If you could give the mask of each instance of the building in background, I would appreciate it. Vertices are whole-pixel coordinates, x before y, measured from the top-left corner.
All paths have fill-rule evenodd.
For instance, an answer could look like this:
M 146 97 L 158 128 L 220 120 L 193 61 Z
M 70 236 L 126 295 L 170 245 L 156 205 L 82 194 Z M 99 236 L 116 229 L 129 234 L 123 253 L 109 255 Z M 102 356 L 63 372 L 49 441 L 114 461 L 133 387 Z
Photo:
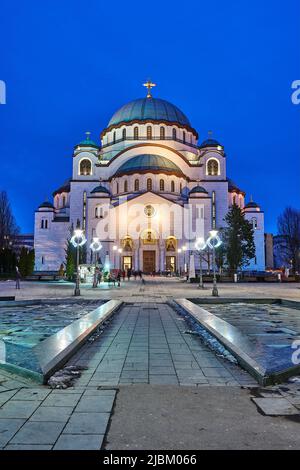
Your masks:
M 23 247 L 31 251 L 34 247 L 34 235 L 32 234 L 18 234 L 20 235 L 15 235 L 12 247 L 14 251 L 17 255 L 19 255 Z

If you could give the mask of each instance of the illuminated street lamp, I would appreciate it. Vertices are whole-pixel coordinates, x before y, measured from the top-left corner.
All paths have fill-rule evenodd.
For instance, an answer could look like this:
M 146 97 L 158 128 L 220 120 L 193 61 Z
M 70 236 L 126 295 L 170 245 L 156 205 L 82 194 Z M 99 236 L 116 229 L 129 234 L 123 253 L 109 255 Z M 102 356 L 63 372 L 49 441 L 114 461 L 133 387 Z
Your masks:
M 94 254 L 95 258 L 95 264 L 94 275 L 93 286 L 91 287 L 96 288 L 97 286 L 97 277 L 96 273 L 97 261 L 97 253 L 102 249 L 102 245 L 98 237 L 93 237 L 93 240 L 90 245 L 90 248 Z
M 210 249 L 212 249 L 213 253 L 213 283 L 212 296 L 218 297 L 218 292 L 216 276 L 216 270 L 215 253 L 215 249 L 219 247 L 222 243 L 221 239 L 218 235 L 218 231 L 216 230 L 212 230 L 209 232 L 210 236 L 207 241 L 207 244 Z
M 80 296 L 80 288 L 79 263 L 79 248 L 84 245 L 87 241 L 83 231 L 79 228 L 75 230 L 73 235 L 70 241 L 71 241 L 72 245 L 76 248 L 77 252 L 76 253 L 76 283 L 74 293 L 75 296 Z
M 196 242 L 195 245 L 196 248 L 199 253 L 200 266 L 199 285 L 198 287 L 204 289 L 203 275 L 202 264 L 202 253 L 205 249 L 207 246 L 207 244 L 204 238 L 203 237 L 199 237 Z

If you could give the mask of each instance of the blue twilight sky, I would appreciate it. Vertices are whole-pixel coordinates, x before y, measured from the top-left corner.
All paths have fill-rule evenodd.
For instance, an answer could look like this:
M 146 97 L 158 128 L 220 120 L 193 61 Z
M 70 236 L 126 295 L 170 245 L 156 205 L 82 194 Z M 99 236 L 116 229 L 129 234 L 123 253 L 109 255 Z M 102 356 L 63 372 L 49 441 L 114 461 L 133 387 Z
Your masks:
M 171 101 L 183 110 L 203 140 L 211 129 L 224 146 L 228 157 L 227 174 L 261 205 L 266 214 L 266 231 L 276 231 L 276 218 L 286 205 L 299 207 L 300 143 L 300 107 L 291 103 L 291 83 L 300 77 L 300 2 L 296 0 L 221 0 L 153 1 L 51 0 L 2 0 L 0 8 L 0 79 L 7 83 L 7 105 L 0 105 L 0 189 L 7 190 L 17 221 L 23 232 L 33 231 L 33 210 L 71 175 L 72 147 L 83 138 L 86 130 L 92 131 L 92 139 L 99 139 L 99 135 L 116 109 L 128 101 L 146 95 L 141 85 L 150 76 L 157 84 L 154 95 Z

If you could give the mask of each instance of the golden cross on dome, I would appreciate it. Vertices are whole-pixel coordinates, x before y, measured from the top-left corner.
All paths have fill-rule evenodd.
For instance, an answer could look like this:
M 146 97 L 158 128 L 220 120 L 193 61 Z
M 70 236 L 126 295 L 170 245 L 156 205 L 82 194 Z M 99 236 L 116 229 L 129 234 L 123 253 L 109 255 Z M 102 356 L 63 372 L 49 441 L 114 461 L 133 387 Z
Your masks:
M 152 97 L 151 90 L 152 88 L 156 86 L 155 82 L 154 84 L 149 78 L 147 82 L 142 85 L 147 88 L 148 92 L 147 93 L 147 98 L 151 98 Z

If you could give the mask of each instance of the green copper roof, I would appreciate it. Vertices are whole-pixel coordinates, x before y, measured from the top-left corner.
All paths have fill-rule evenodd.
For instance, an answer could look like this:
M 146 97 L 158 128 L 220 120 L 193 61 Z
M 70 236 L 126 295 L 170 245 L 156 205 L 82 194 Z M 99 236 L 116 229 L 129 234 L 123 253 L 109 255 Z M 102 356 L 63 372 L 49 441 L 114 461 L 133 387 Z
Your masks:
M 190 126 L 190 122 L 183 112 L 177 107 L 168 101 L 152 97 L 150 98 L 143 98 L 134 100 L 126 104 L 116 111 L 109 122 L 108 126 L 116 125 L 122 122 L 129 122 L 135 120 L 147 121 L 148 120 L 163 121 L 176 122 L 182 125 Z
M 89 146 L 99 147 L 99 145 L 97 143 L 90 139 L 85 139 L 78 144 L 76 145 L 78 146 L 82 145 Z
M 211 147 L 215 147 L 222 146 L 217 140 L 210 138 L 205 140 L 201 143 L 200 148 Z
M 150 154 L 141 154 L 130 159 L 120 166 L 115 175 L 116 176 L 123 174 L 130 173 L 136 173 L 150 171 L 148 172 L 155 171 L 155 172 L 160 171 L 164 173 L 175 173 L 180 176 L 184 176 L 182 172 L 178 166 L 167 158 L 158 155 Z
M 205 190 L 206 189 L 200 186 L 195 186 L 195 187 L 191 189 L 190 194 L 193 193 L 206 193 L 207 195 L 207 191 Z
M 100 185 L 96 187 L 91 191 L 91 194 L 98 193 L 105 193 L 110 194 L 110 191 L 105 187 L 101 185 Z

